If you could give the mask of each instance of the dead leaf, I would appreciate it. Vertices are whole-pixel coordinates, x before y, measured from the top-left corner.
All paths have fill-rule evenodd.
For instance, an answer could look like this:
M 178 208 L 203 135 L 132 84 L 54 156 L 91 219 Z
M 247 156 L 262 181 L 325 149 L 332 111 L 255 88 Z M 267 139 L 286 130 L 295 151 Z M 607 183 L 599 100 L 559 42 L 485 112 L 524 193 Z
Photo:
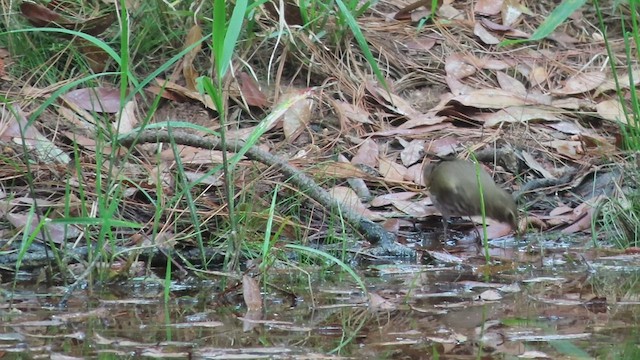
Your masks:
M 349 208 L 353 211 L 371 220 L 381 220 L 384 218 L 379 215 L 367 209 L 355 192 L 350 188 L 341 186 L 337 186 L 330 189 L 329 192 L 334 199 L 343 206 L 345 206 Z
M 34 216 L 30 216 L 26 214 L 10 213 L 4 217 L 16 228 L 27 232 L 30 234 L 38 229 L 39 221 L 44 221 L 44 225 L 42 227 L 42 231 L 38 231 L 35 238 L 41 241 L 52 241 L 57 244 L 61 244 L 65 243 L 67 239 L 74 239 L 81 235 L 80 230 L 74 226 L 66 224 L 51 222 L 51 219 Z
M 373 124 L 373 121 L 370 120 L 370 114 L 365 110 L 360 107 L 357 107 L 349 103 L 342 101 L 332 100 L 331 102 L 334 108 L 340 117 L 344 116 L 348 119 L 359 123 L 368 124 Z
M 137 126 L 138 122 L 136 115 L 137 103 L 136 105 L 135 97 L 122 108 L 122 112 L 118 115 L 116 115 L 116 124 L 114 124 L 114 128 L 118 134 L 126 134 L 130 132 Z
M 492 33 L 484 27 L 481 23 L 477 22 L 474 26 L 474 35 L 475 35 L 485 44 L 490 45 L 494 45 L 500 43 L 500 39 L 499 39 Z
M 526 97 L 528 94 L 525 86 L 521 82 L 514 78 L 499 70 L 496 74 L 498 82 L 502 90 L 510 91 L 522 96 L 522 97 Z
M 300 133 L 299 130 L 304 129 L 310 121 L 314 100 L 311 98 L 305 98 L 294 102 L 286 111 L 283 116 L 283 129 L 285 137 L 290 140 L 294 140 Z M 281 103 L 286 102 L 288 98 L 298 97 L 298 90 L 296 90 L 283 95 L 280 100 Z
M 94 88 L 83 88 L 72 91 L 62 96 L 65 101 L 73 103 L 80 108 L 91 112 L 104 113 L 116 113 L 120 110 L 121 102 L 120 89 L 110 88 L 96 87 Z
M 424 156 L 424 150 L 425 140 L 413 140 L 402 150 L 400 154 L 401 160 L 404 166 L 407 167 L 421 160 Z
M 239 77 L 240 89 L 241 95 L 248 105 L 263 108 L 265 108 L 267 104 L 267 97 L 260 89 L 259 84 L 255 80 L 255 79 L 245 72 L 240 72 Z
M 554 176 L 541 165 L 538 161 L 533 158 L 533 156 L 526 151 L 522 151 L 522 153 L 523 159 L 528 166 L 532 169 L 536 171 L 541 174 L 544 178 L 549 179 L 556 179 L 556 177 Z
M 198 44 L 185 55 L 182 62 L 182 69 L 187 88 L 192 91 L 196 91 L 196 79 L 200 76 L 193 65 L 194 60 L 201 50 L 202 31 L 198 24 L 194 24 L 190 29 L 187 35 L 184 46 L 185 49 L 197 43 Z
M 595 71 L 593 72 L 585 72 L 576 74 L 567 80 L 562 88 L 550 91 L 552 94 L 561 95 L 573 95 L 588 92 L 598 87 L 606 81 L 606 73 L 599 71 Z
M 358 148 L 358 152 L 356 154 L 351 160 L 351 164 L 359 164 L 366 165 L 372 168 L 377 168 L 378 164 L 378 152 L 379 152 L 377 143 L 371 139 L 367 139 L 361 143 Z
M 379 158 L 379 171 L 386 181 L 391 182 L 401 182 L 405 180 L 405 176 L 407 172 L 407 168 L 389 159 L 385 158 Z
M 201 103 L 206 107 L 212 110 L 217 111 L 213 102 L 210 97 L 206 95 L 202 95 L 196 91 L 192 91 L 185 87 L 179 85 L 175 83 L 168 80 L 164 80 L 160 78 L 156 78 L 156 84 L 166 91 L 177 92 L 178 94 L 190 99 L 195 100 Z
M 386 206 L 391 204 L 395 201 L 399 201 L 408 200 L 418 195 L 414 192 L 395 192 L 393 193 L 385 194 L 378 196 L 371 200 L 370 205 L 374 207 L 381 207 Z
M 557 112 L 551 111 L 541 107 L 529 106 L 513 106 L 498 111 L 494 113 L 484 113 L 473 116 L 470 118 L 480 121 L 484 123 L 483 126 L 488 128 L 497 126 L 503 123 L 508 123 L 525 122 L 534 120 L 555 121 L 561 120 L 556 115 Z
M 494 0 L 478 0 L 475 4 L 474 8 L 474 12 L 477 14 L 490 16 L 493 15 L 497 15 L 501 10 L 503 2 Z
M 258 311 L 262 310 L 262 298 L 259 285 L 253 278 L 245 274 L 242 279 L 243 291 L 243 298 L 248 310 L 251 311 Z
M 476 67 L 472 65 L 465 61 L 463 57 L 458 54 L 455 54 L 448 57 L 445 62 L 445 71 L 447 75 L 452 77 L 458 80 L 463 79 L 472 75 L 476 73 Z
M 616 122 L 621 122 L 625 124 L 628 124 L 627 118 L 626 118 L 622 104 L 616 99 L 612 99 L 608 100 L 605 100 L 597 104 L 596 107 L 597 113 L 604 119 Z

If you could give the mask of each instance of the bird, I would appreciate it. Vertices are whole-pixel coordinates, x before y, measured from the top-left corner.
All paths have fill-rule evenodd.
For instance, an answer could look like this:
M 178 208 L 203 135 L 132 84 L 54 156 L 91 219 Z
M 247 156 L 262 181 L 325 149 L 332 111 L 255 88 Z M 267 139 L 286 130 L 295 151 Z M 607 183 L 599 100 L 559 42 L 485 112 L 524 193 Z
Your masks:
M 444 222 L 444 236 L 447 237 L 448 219 L 453 216 L 476 216 L 481 214 L 480 188 L 482 188 L 486 216 L 493 219 L 510 225 L 513 230 L 518 230 L 517 221 L 517 206 L 512 196 L 504 190 L 496 185 L 492 178 L 481 166 L 469 161 L 456 159 L 457 160 L 445 160 L 438 162 L 431 162 L 423 166 L 423 178 L 430 195 L 433 204 L 442 215 Z

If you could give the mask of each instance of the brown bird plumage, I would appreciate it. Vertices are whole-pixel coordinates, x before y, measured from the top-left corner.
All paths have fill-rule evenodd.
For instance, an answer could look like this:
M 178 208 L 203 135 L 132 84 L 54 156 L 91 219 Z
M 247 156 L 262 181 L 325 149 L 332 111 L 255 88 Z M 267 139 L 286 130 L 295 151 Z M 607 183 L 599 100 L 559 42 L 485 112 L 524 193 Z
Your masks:
M 424 167 L 424 181 L 431 194 L 431 199 L 435 207 L 441 212 L 445 222 L 445 236 L 447 231 L 447 221 L 452 216 L 474 216 L 481 215 L 480 191 L 476 174 L 476 164 L 463 160 L 453 160 L 436 163 L 430 163 Z M 501 222 L 509 224 L 513 229 L 517 231 L 517 207 L 511 195 L 496 185 L 490 176 L 482 167 L 478 167 L 480 184 L 483 193 L 486 216 Z

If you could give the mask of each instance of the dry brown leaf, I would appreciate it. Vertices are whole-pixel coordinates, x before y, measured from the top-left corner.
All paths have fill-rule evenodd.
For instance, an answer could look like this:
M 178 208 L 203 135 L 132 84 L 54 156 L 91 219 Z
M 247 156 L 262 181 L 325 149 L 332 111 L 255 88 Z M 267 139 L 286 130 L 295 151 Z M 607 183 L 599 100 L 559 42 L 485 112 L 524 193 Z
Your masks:
M 417 116 L 422 115 L 415 110 L 412 106 L 401 97 L 382 88 L 376 83 L 370 81 L 366 83 L 366 87 L 369 92 L 378 102 L 380 104 L 400 115 L 409 116 Z
M 606 81 L 598 87 L 594 94 L 596 96 L 608 91 L 619 89 L 626 89 L 630 88 L 631 79 L 630 81 L 629 71 L 617 74 L 617 85 L 613 78 Z M 634 68 L 631 73 L 631 78 L 633 79 L 633 83 L 634 87 L 640 85 L 640 68 Z
M 563 133 L 573 135 L 582 134 L 586 132 L 586 129 L 574 122 L 564 121 L 557 122 L 550 122 L 545 125 Z
M 551 101 L 551 106 L 555 108 L 561 108 L 569 110 L 595 110 L 597 104 L 591 100 L 582 98 L 568 97 L 567 98 L 555 99 Z
M 407 49 L 417 51 L 425 51 L 425 52 L 430 50 L 434 47 L 436 43 L 436 39 L 427 37 L 428 38 L 423 38 L 413 39 L 408 41 L 404 44 Z
M 553 121 L 558 121 L 561 119 L 557 117 L 555 112 L 552 112 L 544 108 L 527 106 L 513 106 L 498 111 L 494 113 L 485 113 L 472 116 L 470 117 L 476 120 L 482 121 L 484 127 L 494 127 L 499 125 L 502 123 L 506 123 L 525 122 L 534 120 Z
M 544 178 L 549 179 L 556 179 L 556 177 L 554 176 L 548 171 L 530 154 L 526 151 L 522 151 L 521 153 L 523 157 L 524 162 L 528 165 L 530 169 L 534 170 L 541 174 Z
M 431 211 L 425 207 L 417 203 L 410 201 L 400 200 L 396 200 L 391 202 L 395 208 L 409 216 L 416 218 L 420 218 L 432 215 L 433 211 Z
M 385 194 L 378 196 L 371 200 L 370 205 L 374 207 L 379 207 L 386 206 L 391 204 L 395 201 L 402 200 L 408 200 L 418 195 L 414 192 L 396 192 L 394 193 Z
M 222 164 L 222 152 L 217 150 L 207 150 L 189 146 L 180 145 L 176 147 L 182 162 L 186 164 Z M 173 149 L 169 148 L 160 153 L 160 159 L 164 161 L 175 161 Z
M 5 215 L 6 220 L 13 226 L 21 231 L 26 231 L 30 234 L 38 228 L 39 221 L 45 221 L 41 231 L 36 234 L 36 239 L 43 241 L 52 241 L 57 244 L 65 243 L 67 239 L 75 239 L 82 233 L 75 226 L 59 223 L 54 223 L 47 218 L 39 218 L 36 216 L 30 216 L 26 214 L 10 213 Z M 43 233 L 45 238 L 43 238 Z
M 597 113 L 604 119 L 616 122 L 628 123 L 624 111 L 622 104 L 616 99 L 608 99 L 610 100 L 605 100 L 597 104 L 596 107 Z
M 500 43 L 500 39 L 499 39 L 491 32 L 484 27 L 481 23 L 477 22 L 474 26 L 474 30 L 473 33 L 485 44 L 490 45 L 494 45 Z
M 534 16 L 533 12 L 525 6 L 518 0 L 505 0 L 502 9 L 502 23 L 507 26 L 512 26 L 516 22 L 517 22 L 523 13 L 529 15 Z
M 66 94 L 61 96 L 65 101 L 75 104 L 80 108 L 88 111 L 100 113 L 117 113 L 120 109 L 121 104 L 120 99 L 120 89 L 110 88 L 94 87 L 96 88 L 83 88 L 71 91 Z
M 468 63 L 461 55 L 457 54 L 453 54 L 445 59 L 445 69 L 446 75 L 452 77 L 457 80 L 463 79 L 472 75 L 476 73 L 476 67 Z
M 496 74 L 498 82 L 501 88 L 506 91 L 510 91 L 522 96 L 526 97 L 528 93 L 525 86 L 521 82 L 514 78 L 499 70 Z
M 370 309 L 375 310 L 389 311 L 398 309 L 396 305 L 373 292 L 369 292 L 369 305 Z
M 351 160 L 351 164 L 359 164 L 366 165 L 372 168 L 376 168 L 378 165 L 378 152 L 379 154 L 378 146 L 374 140 L 370 139 L 367 139 L 361 143 L 358 148 L 358 152 L 356 154 Z
M 483 109 L 501 109 L 514 106 L 522 106 L 530 104 L 534 104 L 529 100 L 511 92 L 506 91 L 499 89 L 481 89 L 479 90 L 475 90 L 470 93 L 456 96 L 451 100 L 458 102 L 463 105 Z
M 260 86 L 255 79 L 245 72 L 241 72 L 239 75 L 240 91 L 242 96 L 248 105 L 263 108 L 265 108 L 267 104 L 267 97 L 265 93 L 260 90 Z
M 309 123 L 311 118 L 314 101 L 312 98 L 308 97 L 309 98 L 304 98 L 293 103 L 286 111 L 283 116 L 283 129 L 285 137 L 289 140 L 294 140 Z M 282 103 L 286 102 L 289 97 L 299 97 L 299 90 L 295 88 L 295 90 L 285 94 L 280 98 L 280 102 Z
M 332 103 L 337 112 L 342 115 L 348 119 L 352 120 L 359 123 L 369 124 L 373 124 L 373 121 L 370 120 L 370 114 L 364 109 L 353 105 L 344 101 L 333 101 Z
M 399 231 L 401 226 L 401 221 L 398 219 L 389 219 L 384 221 L 382 225 L 384 229 L 396 235 Z
M 425 140 L 413 140 L 401 151 L 400 155 L 402 163 L 405 167 L 411 166 L 413 164 L 421 160 L 424 156 L 424 152 Z
M 164 80 L 160 78 L 156 78 L 157 85 L 163 88 L 167 91 L 175 92 L 182 96 L 190 99 L 195 100 L 201 103 L 206 107 L 212 110 L 217 111 L 215 106 L 213 102 L 209 96 L 203 95 L 195 91 L 192 91 L 185 87 L 179 85 L 173 82 L 168 80 Z
M 503 0 L 478 0 L 475 4 L 474 8 L 474 12 L 477 14 L 490 16 L 493 15 L 497 15 L 501 11 L 503 4 Z
M 551 91 L 552 94 L 563 95 L 573 95 L 588 92 L 595 89 L 605 82 L 606 78 L 606 73 L 599 71 L 590 72 L 578 73 L 567 80 L 562 88 Z
M 365 172 L 351 163 L 337 162 L 328 162 L 317 165 L 318 173 L 323 174 L 323 176 L 334 178 L 361 178 L 370 176 Z
M 125 134 L 130 132 L 137 126 L 138 122 L 136 115 L 136 111 L 137 105 L 134 97 L 122 108 L 122 112 L 120 114 L 116 114 L 116 122 L 113 127 L 117 134 Z
M 262 298 L 259 285 L 253 278 L 245 274 L 242 279 L 243 291 L 243 298 L 248 310 L 251 311 L 258 311 L 262 309 Z
M 193 67 L 193 62 L 198 54 L 201 50 L 202 29 L 196 24 L 191 27 L 188 33 L 184 46 L 185 49 L 196 43 L 199 43 L 184 56 L 182 64 L 182 69 L 187 88 L 192 91 L 196 91 L 197 87 L 196 80 L 199 75 L 194 66 Z
M 360 199 L 355 192 L 350 188 L 341 186 L 337 186 L 330 189 L 329 192 L 334 199 L 343 206 L 345 206 L 349 208 L 353 211 L 371 220 L 381 220 L 385 218 L 371 211 L 362 203 Z
M 385 180 L 389 182 L 401 182 L 405 180 L 405 176 L 407 172 L 407 168 L 389 159 L 385 158 L 379 158 L 379 171 Z
M 576 159 L 580 159 L 584 153 L 582 146 L 582 142 L 578 141 L 557 140 L 553 140 L 547 143 L 547 144 L 555 149 L 559 153 L 566 156 Z
M 528 78 L 531 84 L 535 86 L 540 86 L 542 87 L 548 80 L 549 75 L 545 68 L 540 66 L 534 66 L 531 70 L 529 74 Z

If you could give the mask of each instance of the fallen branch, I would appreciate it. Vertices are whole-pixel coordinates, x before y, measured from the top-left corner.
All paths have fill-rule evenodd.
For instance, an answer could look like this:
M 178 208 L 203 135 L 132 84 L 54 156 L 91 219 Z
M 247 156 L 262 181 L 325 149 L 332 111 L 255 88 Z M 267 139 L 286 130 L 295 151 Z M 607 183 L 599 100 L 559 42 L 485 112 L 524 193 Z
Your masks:
M 414 251 L 395 242 L 395 236 L 378 224 L 363 217 L 346 206 L 342 206 L 325 190 L 316 184 L 314 180 L 289 164 L 286 160 L 262 150 L 252 145 L 246 153 L 246 157 L 275 168 L 285 175 L 296 188 L 322 205 L 330 211 L 337 211 L 355 230 L 359 232 L 377 248 L 370 250 L 371 255 L 415 256 Z M 139 133 L 133 133 L 120 139 L 120 144 L 129 147 L 137 144 L 152 143 L 172 143 L 210 150 L 224 150 L 219 139 L 213 137 L 207 138 L 182 132 L 158 130 L 145 130 Z M 242 141 L 227 140 L 227 151 L 236 152 L 240 150 L 244 144 Z

